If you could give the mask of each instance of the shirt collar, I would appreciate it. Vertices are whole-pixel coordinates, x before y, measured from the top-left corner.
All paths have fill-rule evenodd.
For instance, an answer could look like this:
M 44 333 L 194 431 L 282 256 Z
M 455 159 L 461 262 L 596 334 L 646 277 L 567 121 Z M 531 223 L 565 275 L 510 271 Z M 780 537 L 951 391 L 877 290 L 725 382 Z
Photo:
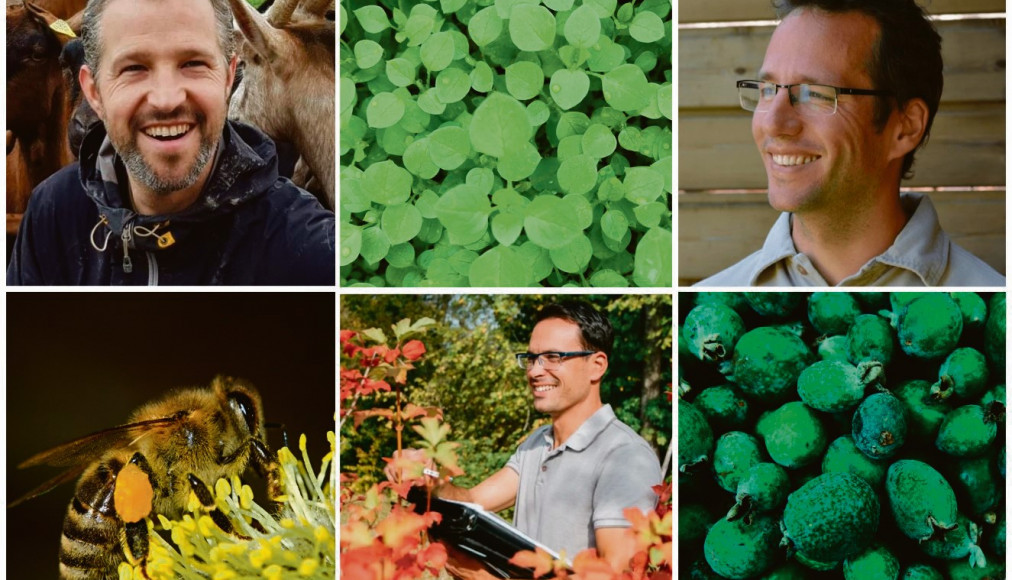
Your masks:
M 610 404 L 605 404 L 587 419 L 581 425 L 558 449 L 568 448 L 578 452 L 587 448 L 596 438 L 612 421 L 616 420 L 616 416 Z M 554 442 L 554 429 L 547 429 L 544 434 L 550 449 Z

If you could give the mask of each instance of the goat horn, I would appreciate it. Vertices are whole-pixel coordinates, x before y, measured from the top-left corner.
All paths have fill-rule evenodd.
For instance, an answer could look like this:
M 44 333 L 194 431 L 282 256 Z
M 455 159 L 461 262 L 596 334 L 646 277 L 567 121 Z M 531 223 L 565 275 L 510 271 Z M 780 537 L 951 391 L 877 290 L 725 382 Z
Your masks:
M 299 0 L 277 0 L 268 10 L 267 15 L 267 20 L 274 28 L 280 28 L 286 25 L 290 22 L 293 13 L 299 4 Z

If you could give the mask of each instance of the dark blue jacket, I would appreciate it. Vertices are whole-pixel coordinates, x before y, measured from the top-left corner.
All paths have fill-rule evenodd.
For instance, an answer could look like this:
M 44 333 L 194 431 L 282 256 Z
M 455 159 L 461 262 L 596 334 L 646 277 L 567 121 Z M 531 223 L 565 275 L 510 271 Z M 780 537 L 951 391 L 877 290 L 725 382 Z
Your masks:
M 166 216 L 140 216 L 126 206 L 118 184 L 102 180 L 95 163 L 106 131 L 100 123 L 88 134 L 82 146 L 80 163 L 66 166 L 39 185 L 32 194 L 17 237 L 7 273 L 7 285 L 335 285 L 335 216 L 312 196 L 278 174 L 276 149 L 272 141 L 253 127 L 227 121 L 223 137 L 224 149 L 198 201 L 182 212 Z

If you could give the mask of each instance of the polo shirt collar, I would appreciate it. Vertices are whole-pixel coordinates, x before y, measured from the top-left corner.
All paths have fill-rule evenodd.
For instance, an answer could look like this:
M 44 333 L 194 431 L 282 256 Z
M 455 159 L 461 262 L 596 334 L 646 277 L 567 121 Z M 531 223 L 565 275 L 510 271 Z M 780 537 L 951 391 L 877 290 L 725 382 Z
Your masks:
M 578 452 L 587 448 L 597 438 L 616 417 L 610 404 L 605 404 L 586 420 L 556 451 L 568 448 Z M 550 448 L 554 441 L 554 427 L 545 431 L 545 438 Z

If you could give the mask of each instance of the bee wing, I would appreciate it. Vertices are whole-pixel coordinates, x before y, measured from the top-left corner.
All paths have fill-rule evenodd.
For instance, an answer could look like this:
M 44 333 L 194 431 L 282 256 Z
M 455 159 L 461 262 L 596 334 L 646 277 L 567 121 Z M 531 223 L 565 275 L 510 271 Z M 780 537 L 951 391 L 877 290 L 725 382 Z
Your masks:
M 12 502 L 7 505 L 8 509 L 41 495 L 66 482 L 77 478 L 86 468 L 88 464 L 80 464 L 65 471 Z
M 18 467 L 23 468 L 39 465 L 62 467 L 85 466 L 101 457 L 107 450 L 127 445 L 158 427 L 170 425 L 179 421 L 184 413 L 178 413 L 172 416 L 153 419 L 117 426 L 99 431 L 68 442 L 33 456 L 21 463 Z

